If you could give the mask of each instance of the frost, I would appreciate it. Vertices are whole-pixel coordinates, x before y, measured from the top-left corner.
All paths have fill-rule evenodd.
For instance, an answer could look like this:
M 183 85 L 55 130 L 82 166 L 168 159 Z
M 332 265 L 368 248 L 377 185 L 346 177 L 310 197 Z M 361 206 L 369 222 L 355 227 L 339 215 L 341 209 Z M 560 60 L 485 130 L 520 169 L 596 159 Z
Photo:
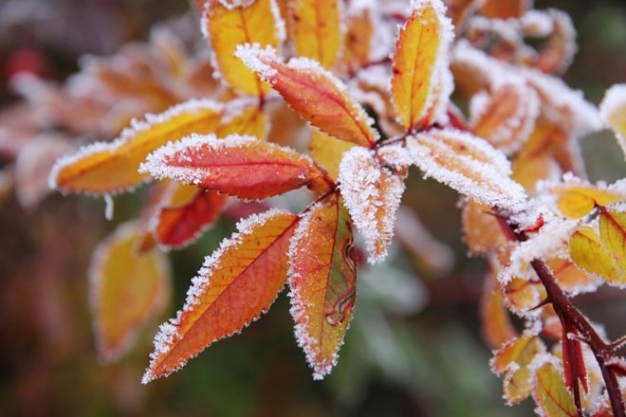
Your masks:
M 527 36 L 538 37 L 544 37 L 549 35 L 553 30 L 553 21 L 546 11 L 538 10 L 528 10 L 521 18 L 521 25 L 524 32 Z
M 368 262 L 372 264 L 381 262 L 387 256 L 387 246 L 391 240 L 397 212 L 405 186 L 403 180 L 379 165 L 373 152 L 363 147 L 354 147 L 344 154 L 340 164 L 338 181 L 340 185 L 340 190 L 350 215 L 359 231 L 363 234 L 369 255 Z
M 611 87 L 607 90 L 603 99 L 599 107 L 600 116 L 605 126 L 613 129 L 618 140 L 619 145 L 626 155 L 626 137 L 624 136 L 626 133 L 626 84 L 619 84 Z
M 519 22 L 513 19 L 509 19 L 505 20 L 496 18 L 492 19 L 482 16 L 473 16 L 468 22 L 468 31 L 489 32 L 496 35 L 508 43 L 515 45 L 521 43 L 521 40 L 519 32 Z
M 257 43 L 251 44 L 238 45 L 234 55 L 241 59 L 248 68 L 268 80 L 270 80 L 277 75 L 277 70 L 267 63 L 277 61 L 277 53 L 276 49 L 268 45 L 263 48 Z
M 113 219 L 114 211 L 114 202 L 112 197 L 109 193 L 104 195 L 105 205 L 105 216 L 106 220 L 110 221 Z
M 484 204 L 515 210 L 526 198 L 525 192 L 521 186 L 508 177 L 511 171 L 510 164 L 504 155 L 492 147 L 486 142 L 470 134 L 453 130 L 445 130 L 423 133 L 408 137 L 406 143 L 413 162 L 423 171 L 426 177 L 432 177 L 463 194 Z

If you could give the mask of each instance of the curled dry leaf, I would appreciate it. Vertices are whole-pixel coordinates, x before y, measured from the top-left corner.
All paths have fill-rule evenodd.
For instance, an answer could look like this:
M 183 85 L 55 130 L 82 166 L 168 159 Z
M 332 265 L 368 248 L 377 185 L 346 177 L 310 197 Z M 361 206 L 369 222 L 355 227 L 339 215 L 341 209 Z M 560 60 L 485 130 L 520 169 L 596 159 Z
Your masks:
M 50 186 L 65 192 L 79 192 L 95 194 L 108 194 L 125 191 L 150 178 L 147 173 L 138 171 L 139 166 L 151 152 L 170 142 L 178 140 L 194 132 L 202 134 L 212 132 L 219 123 L 222 105 L 211 100 L 191 101 L 175 106 L 163 113 L 156 115 L 146 115 L 145 121 L 133 123 L 131 127 L 124 130 L 119 138 L 110 143 L 100 142 L 88 145 L 75 154 L 59 159 L 53 168 L 50 177 Z
M 135 251 L 138 236 L 138 229 L 134 223 L 128 223 L 119 227 L 116 232 L 100 243 L 94 253 L 89 272 L 90 296 L 91 308 L 95 325 L 96 344 L 100 358 L 107 363 L 113 361 L 130 348 L 141 328 L 149 321 L 161 313 L 167 304 L 170 293 L 170 270 L 165 256 L 158 252 L 139 254 Z
M 251 69 L 271 84 L 274 89 L 279 92 L 292 109 L 314 126 L 330 135 L 342 140 L 368 147 L 372 147 L 378 138 L 378 132 L 371 127 L 372 122 L 361 106 L 350 98 L 346 92 L 346 86 L 331 73 L 327 71 L 315 61 L 305 58 L 293 58 L 286 64 L 279 60 L 274 49 L 268 48 L 263 49 L 256 45 L 246 45 L 238 47 L 236 54 Z
M 338 352 L 351 319 L 356 296 L 356 268 L 354 262 L 353 236 L 349 216 L 342 204 L 338 193 L 333 193 L 309 208 L 307 212 L 302 215 L 300 223 L 295 232 L 289 249 L 290 257 L 289 281 L 292 308 L 291 313 L 296 324 L 296 337 L 300 346 L 304 349 L 308 362 L 314 370 L 314 379 L 322 379 L 337 362 Z
M 229 240 L 223 241 L 219 249 L 206 259 L 188 292 L 185 305 L 175 318 L 162 325 L 155 339 L 155 349 L 151 356 L 151 362 L 141 382 L 147 383 L 156 378 L 166 376 L 182 367 L 190 359 L 214 342 L 238 332 L 257 318 L 269 308 L 287 280 L 289 241 L 298 222 L 298 217 L 285 211 L 271 210 L 261 215 L 254 215 L 238 224 L 238 232 Z
M 158 179 L 167 178 L 174 179 L 187 184 L 193 184 L 207 189 L 247 199 L 262 199 L 281 194 L 306 185 L 315 191 L 322 192 L 328 190 L 329 185 L 325 173 L 308 157 L 288 148 L 265 142 L 249 136 L 231 135 L 221 140 L 214 135 L 192 135 L 179 142 L 167 145 L 152 153 L 141 167 L 142 172 L 148 172 Z M 250 169 L 255 170 L 252 176 Z
M 391 83 L 392 98 L 401 124 L 409 131 L 418 130 L 445 117 L 445 107 L 453 86 L 450 78 L 443 76 L 448 70 L 448 59 L 449 49 L 453 36 L 452 22 L 445 16 L 445 6 L 441 0 L 417 0 L 411 2 L 412 12 L 398 34 L 393 62 L 393 75 Z
M 369 255 L 368 262 L 374 264 L 382 261 L 387 256 L 387 247 L 391 241 L 395 222 L 402 195 L 405 189 L 404 177 L 381 165 L 375 152 L 362 147 L 354 147 L 345 153 L 339 167 L 339 176 L 340 190 L 351 217 L 358 230 L 363 234 Z
M 288 4 L 290 21 L 288 26 L 290 33 L 290 38 L 293 42 L 296 55 L 313 59 L 320 63 L 324 68 L 331 68 L 336 61 L 340 51 L 341 43 L 341 5 L 339 0 L 290 0 Z
M 270 87 L 264 83 L 239 60 L 234 54 L 238 45 L 248 43 L 256 43 L 263 46 L 271 46 L 278 49 L 284 38 L 284 24 L 274 0 L 239 1 L 219 0 L 208 0 L 203 14 L 202 28 L 211 45 L 220 77 L 241 92 L 255 96 L 263 97 Z

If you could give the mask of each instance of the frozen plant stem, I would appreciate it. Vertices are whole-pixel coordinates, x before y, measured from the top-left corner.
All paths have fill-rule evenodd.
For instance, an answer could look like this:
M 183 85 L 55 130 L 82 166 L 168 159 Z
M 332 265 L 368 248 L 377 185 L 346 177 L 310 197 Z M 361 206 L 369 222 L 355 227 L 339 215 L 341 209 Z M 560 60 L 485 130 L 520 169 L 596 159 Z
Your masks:
M 568 329 L 575 328 L 581 335 L 580 340 L 586 343 L 591 349 L 600 367 L 613 412 L 614 417 L 626 417 L 626 411 L 615 371 L 610 363 L 611 359 L 615 358 L 613 344 L 605 343 L 582 313 L 573 305 L 557 283 L 552 272 L 543 260 L 535 259 L 530 263 L 545 288 L 547 297 L 544 303 L 551 303 L 562 325 L 564 335 L 562 339 L 564 345 L 563 350 L 568 349 L 572 346 L 565 346 L 566 343 L 571 345 L 572 341 L 567 335 Z M 514 224 L 510 224 L 504 216 L 497 215 L 498 223 L 509 240 L 520 242 L 525 242 L 528 238 L 525 231 L 517 232 L 518 227 Z M 580 390 L 578 380 L 578 371 L 576 367 L 576 358 L 563 365 L 570 367 L 573 383 L 574 399 L 579 417 L 583 415 L 580 399 Z

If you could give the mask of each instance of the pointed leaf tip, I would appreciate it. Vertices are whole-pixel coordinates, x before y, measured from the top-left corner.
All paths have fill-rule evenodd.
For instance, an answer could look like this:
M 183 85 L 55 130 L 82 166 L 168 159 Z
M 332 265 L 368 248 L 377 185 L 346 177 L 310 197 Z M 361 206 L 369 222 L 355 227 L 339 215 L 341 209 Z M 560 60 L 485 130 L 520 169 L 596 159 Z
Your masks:
M 175 318 L 163 324 L 155 338 L 155 347 L 150 364 L 142 380 L 144 384 L 159 377 L 166 376 L 179 369 L 189 360 L 214 342 L 238 332 L 257 318 L 269 308 L 287 280 L 289 241 L 298 222 L 297 216 L 288 212 L 274 209 L 259 215 L 254 215 L 239 223 L 237 232 L 229 240 L 223 241 L 219 249 L 206 259 L 188 292 L 185 305 Z

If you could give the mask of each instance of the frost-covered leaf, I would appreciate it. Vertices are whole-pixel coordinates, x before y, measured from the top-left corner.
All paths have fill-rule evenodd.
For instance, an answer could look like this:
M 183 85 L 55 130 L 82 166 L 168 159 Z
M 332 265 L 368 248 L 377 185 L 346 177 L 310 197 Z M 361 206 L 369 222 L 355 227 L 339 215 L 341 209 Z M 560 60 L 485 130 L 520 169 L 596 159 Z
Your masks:
M 374 264 L 382 261 L 387 256 L 387 248 L 392 238 L 396 216 L 405 187 L 403 177 L 381 165 L 374 152 L 362 147 L 354 147 L 345 153 L 339 167 L 339 176 L 340 190 L 351 217 L 356 227 L 364 236 L 367 249 L 369 253 L 368 262 Z
M 474 97 L 471 104 L 472 116 L 471 124 L 474 134 L 488 141 L 495 147 L 508 154 L 514 153 L 528 139 L 534 127 L 539 110 L 539 103 L 536 93 L 530 88 L 519 82 L 504 82 L 488 93 L 484 92 Z
M 453 30 L 451 22 L 445 15 L 445 6 L 441 0 L 415 0 L 411 2 L 412 10 L 411 14 L 400 30 L 396 43 L 396 49 L 393 58 L 393 75 L 391 83 L 392 98 L 402 125 L 410 131 L 419 129 L 437 121 L 445 119 L 445 107 L 453 87 L 450 78 L 441 75 L 448 70 L 448 50 L 453 37 Z
M 107 194 L 124 191 L 148 179 L 149 175 L 137 170 L 149 153 L 170 142 L 176 141 L 192 133 L 204 134 L 212 132 L 219 123 L 222 105 L 211 100 L 193 100 L 173 107 L 163 113 L 156 115 L 147 114 L 144 121 L 135 121 L 132 126 L 124 130 L 119 138 L 109 143 L 99 142 L 83 147 L 78 153 L 58 160 L 51 172 L 50 179 L 51 186 L 65 192 L 80 192 L 96 194 Z
M 135 248 L 138 231 L 135 223 L 128 223 L 121 226 L 111 235 L 98 245 L 94 253 L 89 271 L 90 299 L 95 328 L 96 343 L 99 356 L 104 362 L 112 362 L 121 356 L 134 342 L 137 334 L 146 323 L 161 313 L 167 304 L 170 294 L 170 272 L 168 263 L 163 254 L 156 252 L 141 255 L 135 252 Z
M 535 371 L 533 382 L 533 397 L 540 411 L 541 415 L 548 417 L 574 417 L 578 416 L 575 404 L 571 394 L 565 386 L 562 371 L 557 368 L 552 362 L 547 361 Z
M 290 0 L 289 5 L 289 15 L 290 21 L 288 26 L 290 33 L 290 37 L 294 45 L 296 55 L 313 59 L 320 63 L 324 67 L 330 69 L 337 59 L 341 45 L 341 3 L 337 0 Z
M 348 214 L 343 206 L 337 193 L 333 193 L 321 201 L 308 208 L 294 234 L 290 247 L 290 263 L 289 278 L 291 302 L 291 313 L 296 324 L 296 337 L 300 346 L 304 349 L 307 359 L 314 372 L 314 379 L 321 379 L 330 372 L 337 360 L 338 352 L 351 319 L 356 296 L 356 269 L 354 263 L 353 235 Z
M 570 255 L 572 259 L 577 266 L 610 282 L 623 284 L 624 274 L 620 271 L 615 263 L 613 258 L 604 246 L 598 233 L 592 226 L 586 226 L 578 229 L 571 237 L 569 242 L 570 248 Z
M 530 365 L 537 356 L 544 353 L 546 349 L 542 341 L 535 335 L 525 334 L 507 343 L 500 349 L 496 352 L 494 357 L 491 362 L 492 368 L 497 375 L 505 374 L 504 383 L 504 398 L 510 403 L 517 403 L 523 400 L 529 396 L 533 389 L 533 385 L 531 381 L 533 374 Z
M 263 46 L 271 46 L 278 49 L 284 38 L 284 24 L 278 10 L 275 0 L 208 0 L 205 9 L 202 22 L 202 28 L 212 47 L 216 64 L 220 77 L 241 92 L 256 96 L 262 96 L 269 90 L 269 86 L 261 81 L 257 75 L 250 71 L 234 54 L 238 45 L 246 43 L 256 43 Z
M 545 299 L 546 295 L 545 289 L 539 280 L 531 279 L 524 279 L 514 277 L 504 284 L 502 284 L 504 297 L 509 308 L 514 312 L 519 314 L 523 314 L 536 307 Z
M 521 186 L 509 178 L 511 171 L 510 164 L 504 155 L 492 147 L 486 142 L 470 134 L 454 130 L 432 130 L 427 132 L 408 137 L 406 141 L 413 163 L 421 169 L 426 176 L 430 176 L 478 202 L 492 206 L 507 207 L 511 208 L 522 202 L 525 198 L 525 193 Z
M 468 200 L 463 208 L 462 216 L 464 239 L 466 244 L 471 253 L 478 255 L 483 255 L 502 248 L 507 244 L 507 238 L 502 231 L 495 216 L 492 212 L 491 208 L 487 205 L 479 203 L 474 200 Z
M 223 241 L 219 249 L 206 259 L 188 292 L 185 305 L 175 318 L 162 325 L 155 339 L 155 349 L 151 356 L 151 362 L 141 382 L 147 383 L 156 378 L 166 376 L 182 367 L 191 358 L 195 356 L 215 341 L 236 333 L 256 319 L 269 308 L 287 280 L 289 241 L 298 222 L 297 216 L 284 211 L 272 210 L 260 215 L 254 215 L 238 224 L 238 231 L 228 240 Z
M 601 241 L 609 254 L 613 257 L 614 263 L 621 271 L 626 271 L 626 213 L 613 210 L 609 210 L 601 207 L 600 211 L 599 228 Z M 622 284 L 626 284 L 626 278 L 622 272 L 616 283 Z
M 589 274 L 577 266 L 570 259 L 554 258 L 545 262 L 553 272 L 557 282 L 564 292 L 574 295 L 595 290 L 601 282 L 596 276 Z
M 314 129 L 309 147 L 310 151 L 310 156 L 322 167 L 323 167 L 331 178 L 336 181 L 339 173 L 339 165 L 344 153 L 355 145 L 352 143 L 339 140 L 321 131 Z
M 193 185 L 187 185 L 176 182 L 172 182 L 164 197 L 160 207 L 155 216 L 151 221 L 151 228 L 157 241 L 161 247 L 171 248 L 184 246 L 196 240 L 202 232 L 214 223 L 222 211 L 227 195 L 203 189 Z
M 531 61 L 531 65 L 545 73 L 562 73 L 570 64 L 577 49 L 576 42 L 576 33 L 571 19 L 568 14 L 562 11 L 554 9 L 550 9 L 545 12 L 552 21 L 551 25 L 552 29 L 550 34 L 544 44 L 535 58 Z
M 374 32 L 374 25 L 371 8 L 365 7 L 358 8 L 354 6 L 357 3 L 352 3 L 348 6 L 358 10 L 348 10 L 347 15 L 346 29 L 344 37 L 344 41 L 343 52 L 341 58 L 341 62 L 348 66 L 348 72 L 355 72 L 364 66 L 369 60 L 372 50 L 372 43 Z
M 615 202 L 626 200 L 626 194 L 617 190 L 612 190 L 605 188 L 598 187 L 577 179 L 573 177 L 567 176 L 564 182 L 553 184 L 547 183 L 541 187 L 557 195 L 557 203 L 559 210 L 565 217 L 572 218 L 581 218 L 587 215 L 598 206 L 605 206 Z
M 481 297 L 480 304 L 481 327 L 483 336 L 486 340 L 492 349 L 498 349 L 508 342 L 518 335 L 512 323 L 508 312 L 506 308 L 500 287 L 500 283 L 496 279 L 497 273 L 496 266 L 497 262 L 490 262 L 492 270 L 485 279 L 484 289 Z
M 293 58 L 286 64 L 280 61 L 276 55 L 276 51 L 270 48 L 261 49 L 258 45 L 247 45 L 238 47 L 236 54 L 250 68 L 271 84 L 274 89 L 279 92 L 292 109 L 314 126 L 330 135 L 342 140 L 368 147 L 372 146 L 378 138 L 378 134 L 371 126 L 372 122 L 362 108 L 347 95 L 346 88 L 333 74 L 327 71 L 316 62 L 306 58 Z
M 505 1 L 499 0 L 485 0 L 480 10 L 485 16 L 492 18 L 506 19 L 511 18 L 520 18 L 526 11 L 532 7 L 532 0 L 509 0 Z
M 192 135 L 180 141 L 161 148 L 150 155 L 141 167 L 142 171 L 148 172 L 158 179 L 168 178 L 246 199 L 262 199 L 281 194 L 306 185 L 316 191 L 323 191 L 329 186 L 324 173 L 310 158 L 291 149 L 265 142 L 249 136 L 232 135 L 220 140 L 214 135 Z
M 615 132 L 618 142 L 624 153 L 626 154 L 626 84 L 618 84 L 620 85 L 615 85 L 608 89 L 600 105 L 600 114 L 603 120 L 603 122 Z

